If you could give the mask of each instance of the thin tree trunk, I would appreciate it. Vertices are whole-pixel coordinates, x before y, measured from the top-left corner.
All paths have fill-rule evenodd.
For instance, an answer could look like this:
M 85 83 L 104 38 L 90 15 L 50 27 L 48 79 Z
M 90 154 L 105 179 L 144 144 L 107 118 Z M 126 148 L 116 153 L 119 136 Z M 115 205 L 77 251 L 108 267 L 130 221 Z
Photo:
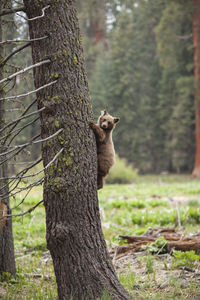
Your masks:
M 43 65 L 34 71 L 35 86 L 38 87 L 53 80 L 58 79 L 57 83 L 39 92 L 37 96 L 39 109 L 45 105 L 46 109 L 41 114 L 41 135 L 43 139 L 63 127 L 62 133 L 50 141 L 43 143 L 42 151 L 44 166 L 63 148 L 65 148 L 55 163 L 48 168 L 45 175 L 44 194 L 44 200 L 46 212 L 46 230 L 47 246 L 52 256 L 60 300 L 69 300 L 71 296 L 75 299 L 98 299 L 103 294 L 104 290 L 112 294 L 112 299 L 127 299 L 127 293 L 119 282 L 111 262 L 103 235 L 101 226 L 97 193 L 97 167 L 95 141 L 93 134 L 88 125 L 88 120 L 92 118 L 91 105 L 89 100 L 87 80 L 83 63 L 83 54 L 80 39 L 75 2 L 70 0 L 52 0 L 50 8 L 46 10 L 45 17 L 29 22 L 30 38 L 48 35 L 48 39 L 38 42 L 34 42 L 32 46 L 33 63 L 49 58 L 52 62 L 47 65 Z M 45 1 L 24 0 L 28 17 L 32 18 L 41 14 L 41 8 L 45 6 Z
M 3 215 L 10 214 L 11 212 L 9 208 L 9 191 L 7 183 L 7 180 L 0 180 L 0 275 L 4 272 L 8 272 L 13 275 L 16 273 L 13 238 L 12 231 L 12 219 L 6 219 L 6 217 L 3 218 Z M 0 100 L 0 129 L 4 127 L 5 122 L 4 121 L 5 115 L 4 102 Z M 7 177 L 7 164 L 5 163 L 0 166 L 0 178 Z M 2 23 L 0 17 L 0 41 L 2 41 Z M 2 86 L 0 86 L 0 98 L 4 97 L 4 91 Z M 5 148 L 4 144 L 0 143 L 0 153 L 5 151 Z M 0 61 L 3 59 L 2 47 L 0 47 Z M 4 78 L 3 77 L 3 71 L 0 67 L 0 79 Z M 4 201 L 1 201 L 1 195 L 7 194 L 6 200 L 4 195 Z M 2 9 L 2 3 L 0 3 L 0 12 Z M 6 158 L 1 156 L 0 161 Z
M 200 55 L 200 1 L 198 0 L 193 0 L 194 13 L 193 14 L 193 34 L 194 56 L 194 68 L 195 90 L 194 94 L 195 106 L 195 135 L 196 145 L 195 162 L 194 169 L 192 173 L 193 178 L 194 177 L 200 177 L 200 79 L 199 75 Z

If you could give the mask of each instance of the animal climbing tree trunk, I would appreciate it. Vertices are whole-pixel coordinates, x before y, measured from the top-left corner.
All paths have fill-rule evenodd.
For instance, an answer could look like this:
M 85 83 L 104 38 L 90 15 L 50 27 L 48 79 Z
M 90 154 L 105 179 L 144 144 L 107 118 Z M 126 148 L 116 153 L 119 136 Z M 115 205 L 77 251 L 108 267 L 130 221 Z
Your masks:
M 192 175 L 199 178 L 200 176 L 200 74 L 199 70 L 200 66 L 200 1 L 198 0 L 193 0 L 193 8 L 194 6 L 193 15 L 193 34 L 194 56 L 194 69 L 195 89 L 194 93 L 195 101 L 195 137 L 196 145 L 195 162 L 194 169 Z
M 12 219 L 5 219 L 7 218 L 2 216 L 11 213 L 9 206 L 9 198 L 8 183 L 6 179 L 0 179 L 0 274 L 7 272 L 13 275 L 16 273 L 13 238 L 12 231 Z M 5 156 L 0 156 L 0 173 L 0 178 L 7 178 L 7 163 L 1 164 L 1 162 L 5 160 Z M 4 120 L 5 116 L 4 102 L 0 101 L 0 133 L 2 128 L 3 128 L 5 124 Z M 5 150 L 5 146 L 3 143 L 3 139 L 0 142 L 0 153 L 3 153 Z M 0 41 L 2 41 L 2 22 L 0 17 Z M 3 98 L 4 94 L 3 86 L 0 86 L 0 98 Z M 0 61 L 3 59 L 2 47 L 0 47 Z M 3 77 L 3 72 L 1 67 L 0 70 L 0 79 L 4 78 Z M 0 13 L 2 9 L 2 4 L 0 1 Z M 5 132 L 2 132 L 0 135 L 4 135 Z
M 71 0 L 51 0 L 50 7 L 45 10 L 44 17 L 29 21 L 30 38 L 48 36 L 42 41 L 35 41 L 32 45 L 32 54 L 34 63 L 44 60 L 49 59 L 50 63 L 37 68 L 34 72 L 35 87 L 37 88 L 51 81 L 58 80 L 55 84 L 37 93 L 38 107 L 45 107 L 41 114 L 41 135 L 43 139 L 62 129 L 61 133 L 53 139 L 43 143 L 42 148 L 43 160 L 45 167 L 57 153 L 62 152 L 57 159 L 45 172 L 44 194 L 43 194 L 46 213 L 46 230 L 47 246 L 52 256 L 57 283 L 59 299 L 93 299 L 97 299 L 102 295 L 104 290 L 112 294 L 112 299 L 127 299 L 127 293 L 118 281 L 107 250 L 101 227 L 97 193 L 97 168 L 95 140 L 92 130 L 88 127 L 88 122 L 92 117 L 91 105 L 89 100 L 87 80 L 83 60 L 75 2 Z M 29 19 L 43 14 L 41 8 L 45 7 L 46 1 L 24 0 L 27 15 Z

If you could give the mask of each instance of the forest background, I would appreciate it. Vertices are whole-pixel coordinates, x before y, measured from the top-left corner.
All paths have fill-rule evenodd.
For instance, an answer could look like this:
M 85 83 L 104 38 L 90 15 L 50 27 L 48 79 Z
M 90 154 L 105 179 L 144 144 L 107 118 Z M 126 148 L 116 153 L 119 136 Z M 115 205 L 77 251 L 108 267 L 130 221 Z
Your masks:
M 120 122 L 114 133 L 115 148 L 120 157 L 126 158 L 129 163 L 141 173 L 160 173 L 164 171 L 180 173 L 189 173 L 193 171 L 195 155 L 195 117 L 194 94 L 194 68 L 193 57 L 194 51 L 192 33 L 192 16 L 193 12 L 192 1 L 186 0 L 167 1 L 161 0 L 147 0 L 134 1 L 122 0 L 82 1 L 77 1 L 79 13 L 80 25 L 82 33 L 90 91 L 95 120 L 103 109 L 107 109 L 111 115 L 120 117 Z M 5 21 L 4 32 L 5 39 L 19 39 L 28 38 L 28 29 L 24 20 L 16 14 L 4 17 Z M 33 90 L 32 71 L 26 77 L 22 75 L 17 77 L 15 87 L 11 92 L 17 95 L 24 92 L 28 86 L 29 90 Z M 31 64 L 31 50 L 27 47 L 10 60 L 10 66 L 27 66 Z M 18 116 L 19 112 L 24 109 L 24 101 L 17 100 L 7 103 L 7 118 L 12 119 L 14 115 Z M 39 119 L 34 126 L 29 126 L 18 139 L 20 143 L 28 140 L 39 131 Z M 28 160 L 35 160 L 40 154 L 40 148 L 35 146 L 28 155 Z M 14 45 L 5 48 L 5 55 L 10 53 Z M 22 153 L 21 161 L 27 161 L 27 153 Z M 34 97 L 30 95 L 26 99 L 26 103 L 33 101 Z M 15 27 L 12 25 L 15 20 Z M 36 109 L 33 105 L 32 110 Z
M 199 180 L 192 179 L 187 176 L 159 176 L 169 173 L 192 173 L 195 163 L 195 103 L 194 54 L 195 50 L 193 28 L 195 0 L 100 0 L 77 0 L 90 92 L 95 120 L 104 108 L 113 116 L 120 117 L 120 122 L 114 131 L 114 142 L 117 154 L 142 174 L 153 173 L 160 175 L 135 176 L 137 172 L 126 167 L 128 181 L 120 181 L 126 177 L 121 168 L 117 170 L 115 176 L 122 176 L 115 181 L 107 179 L 108 183 L 132 183 L 128 185 L 107 185 L 99 192 L 100 206 L 102 211 L 103 227 L 106 241 L 109 246 L 119 244 L 118 236 L 126 234 L 142 234 L 151 226 L 186 226 L 186 234 L 199 230 L 200 217 L 199 202 Z M 17 179 L 21 177 L 19 197 L 11 190 L 12 204 L 14 204 L 14 213 L 19 212 L 18 216 L 26 214 L 33 206 L 42 202 L 42 188 L 38 186 L 44 181 L 41 177 L 42 162 L 36 165 L 41 156 L 41 147 L 37 144 L 31 143 L 13 159 L 8 160 L 9 176 L 18 173 Z M 23 218 L 14 218 L 14 235 L 17 260 L 24 255 L 32 253 L 24 262 L 23 269 L 18 262 L 18 274 L 24 275 L 26 271 L 31 274 L 34 266 L 34 272 L 41 272 L 41 262 L 50 261 L 46 248 L 44 216 L 44 207 L 38 207 L 33 214 L 28 214 Z M 30 93 L 25 97 L 17 97 L 11 101 L 5 101 L 6 113 L 5 127 L 25 113 L 27 114 L 14 129 L 8 140 L 10 148 L 22 145 L 37 138 L 40 132 L 40 125 L 35 95 Z M 0 66 L 7 60 L 4 70 L 4 77 L 32 65 L 31 49 L 25 44 L 19 53 L 17 50 L 20 44 L 16 43 L 1 44 L 4 51 Z M 29 40 L 26 14 L 20 13 L 6 15 L 2 17 L 3 40 Z M 35 90 L 32 70 L 16 77 L 15 81 L 8 81 L 5 85 L 6 97 L 15 96 Z M 131 273 L 131 287 L 124 285 L 129 290 L 135 290 L 139 285 L 139 293 L 145 293 L 143 285 L 150 281 L 148 276 L 141 284 L 141 276 L 137 274 L 137 265 L 132 268 L 136 274 Z M 193 281 L 187 290 L 177 289 L 177 277 L 175 275 L 173 293 L 183 294 L 190 297 L 197 291 L 199 300 L 199 283 L 194 288 Z M 155 273 L 161 267 L 156 267 L 149 272 L 154 275 L 148 291 L 152 300 L 152 291 L 157 292 L 155 285 L 164 294 L 162 284 L 155 282 L 155 276 L 160 277 L 160 273 Z M 47 282 L 45 294 L 52 293 L 56 298 L 56 292 L 53 272 L 51 267 L 51 291 Z M 7 292 L 14 299 L 12 292 L 21 293 L 20 280 L 18 286 L 6 286 Z M 4 8 L 17 7 L 22 3 L 17 0 L 7 0 Z M 30 286 L 27 285 L 26 299 L 32 299 L 33 291 L 32 280 Z M 41 298 L 34 299 L 44 299 L 44 288 L 38 289 L 38 282 L 35 282 L 35 287 Z M 23 168 L 27 171 L 31 163 L 34 168 L 25 179 Z M 166 274 L 170 268 L 171 259 L 168 265 L 164 262 Z M 62 55 L 58 50 L 55 57 L 61 61 Z M 60 76 L 56 73 L 49 81 L 56 79 Z M 147 262 L 152 262 L 152 257 L 147 255 Z M 77 57 L 73 56 L 75 66 L 78 62 Z M 37 259 L 31 256 L 38 255 L 38 251 L 42 251 Z M 122 264 L 118 272 L 125 269 Z M 22 191 L 25 185 L 28 192 Z M 23 202 L 28 194 L 27 203 Z M 164 300 L 170 298 L 166 289 L 167 296 Z M 23 276 L 23 285 L 27 284 Z M 48 299 L 54 299 L 51 294 Z M 16 51 L 16 55 L 9 56 Z M 47 7 L 44 13 L 48 13 Z M 33 192 L 29 193 L 34 186 Z M 143 272 L 149 276 L 148 272 Z

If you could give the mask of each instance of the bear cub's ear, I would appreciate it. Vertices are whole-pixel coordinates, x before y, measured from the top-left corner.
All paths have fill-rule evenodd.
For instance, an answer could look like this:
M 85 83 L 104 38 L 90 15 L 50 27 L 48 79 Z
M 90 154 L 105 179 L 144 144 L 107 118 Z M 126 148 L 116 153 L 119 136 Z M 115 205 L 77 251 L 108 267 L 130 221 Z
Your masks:
M 106 109 L 104 109 L 104 115 L 107 115 L 108 114 Z
M 114 123 L 115 123 L 119 122 L 120 118 L 114 118 Z

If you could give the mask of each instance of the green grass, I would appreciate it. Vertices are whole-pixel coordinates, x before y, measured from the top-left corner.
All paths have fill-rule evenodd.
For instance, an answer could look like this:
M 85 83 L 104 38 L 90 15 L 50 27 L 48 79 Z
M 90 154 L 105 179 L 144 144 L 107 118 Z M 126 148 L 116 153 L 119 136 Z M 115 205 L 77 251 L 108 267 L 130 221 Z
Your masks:
M 159 176 L 150 175 L 146 176 L 137 176 L 133 184 L 107 185 L 98 192 L 102 218 L 103 231 L 108 245 L 120 245 L 123 241 L 119 239 L 119 235 L 143 234 L 150 227 L 177 225 L 177 212 L 176 207 L 170 199 L 174 197 L 184 198 L 186 201 L 179 205 L 181 223 L 185 228 L 186 233 L 200 231 L 200 180 L 190 178 L 189 176 Z M 18 271 L 16 278 L 4 278 L 0 285 L 6 291 L 6 295 L 2 299 L 32 300 L 43 299 L 56 299 L 57 295 L 57 290 L 51 260 L 46 261 L 45 255 L 46 251 L 45 228 L 45 211 L 42 204 L 35 211 L 23 217 L 13 219 L 13 230 L 15 245 L 16 260 Z M 195 299 L 200 299 L 200 293 L 195 283 L 191 283 L 185 290 L 181 289 L 177 280 L 173 279 L 169 289 L 160 290 L 156 288 L 155 278 L 156 274 L 153 257 L 150 256 L 143 259 L 142 263 L 146 269 L 147 274 L 142 278 L 137 276 L 131 268 L 119 274 L 119 278 L 122 283 L 129 292 L 140 299 L 191 299 L 186 296 L 190 295 Z M 17 214 L 28 209 L 33 206 L 42 199 L 42 187 L 40 186 L 32 190 L 22 206 L 13 210 L 13 214 Z M 10 203 L 15 207 L 23 197 L 23 193 Z M 105 291 L 102 299 L 108 300 L 111 297 Z M 41 274 L 40 279 L 32 276 L 34 274 Z

